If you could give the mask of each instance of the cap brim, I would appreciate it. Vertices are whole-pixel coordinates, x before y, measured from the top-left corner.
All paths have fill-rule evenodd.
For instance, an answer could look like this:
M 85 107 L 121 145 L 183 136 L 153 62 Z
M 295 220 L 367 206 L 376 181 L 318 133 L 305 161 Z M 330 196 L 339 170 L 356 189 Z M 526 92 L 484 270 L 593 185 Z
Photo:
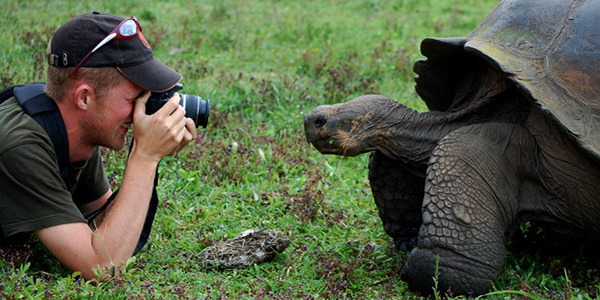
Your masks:
M 155 58 L 140 64 L 123 67 L 117 67 L 122 74 L 142 88 L 155 92 L 162 92 L 170 89 L 176 85 L 182 79 L 182 75 L 178 73 Z

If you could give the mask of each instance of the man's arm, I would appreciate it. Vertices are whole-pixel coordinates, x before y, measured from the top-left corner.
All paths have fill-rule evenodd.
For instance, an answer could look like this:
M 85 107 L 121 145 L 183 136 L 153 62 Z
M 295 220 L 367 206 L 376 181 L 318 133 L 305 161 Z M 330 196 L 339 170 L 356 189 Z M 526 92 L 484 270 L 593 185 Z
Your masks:
M 174 97 L 160 110 L 151 116 L 145 115 L 144 110 L 148 94 L 137 100 L 134 115 L 134 144 L 127 163 L 120 190 L 113 203 L 96 230 L 92 231 L 85 223 L 72 223 L 55 226 L 35 231 L 40 240 L 61 262 L 72 270 L 81 272 L 84 278 L 89 280 L 95 278 L 93 270 L 97 267 L 118 267 L 132 255 L 142 230 L 151 197 L 156 167 L 161 159 L 165 156 L 174 154 L 196 137 L 196 129 L 192 120 L 182 117 L 186 114 L 178 105 L 179 97 Z M 110 196 L 108 192 L 101 198 Z
M 103 207 L 108 200 L 112 194 L 110 187 L 106 193 L 99 198 L 89 203 L 84 204 L 78 206 L 79 209 L 84 216 L 86 216 L 99 210 Z M 101 224 L 104 217 L 106 213 L 109 209 L 109 207 L 105 208 L 95 217 L 90 225 L 94 228 Z
M 35 232 L 42 243 L 64 264 L 72 270 L 81 272 L 84 278 L 89 279 L 96 278 L 93 269 L 97 267 L 117 267 L 132 255 L 140 235 L 143 225 L 151 196 L 156 164 L 152 164 L 147 161 L 138 160 L 131 156 L 126 168 L 121 189 L 110 210 L 106 214 L 102 223 L 100 223 L 94 232 L 84 223 L 72 223 L 55 226 L 39 230 Z

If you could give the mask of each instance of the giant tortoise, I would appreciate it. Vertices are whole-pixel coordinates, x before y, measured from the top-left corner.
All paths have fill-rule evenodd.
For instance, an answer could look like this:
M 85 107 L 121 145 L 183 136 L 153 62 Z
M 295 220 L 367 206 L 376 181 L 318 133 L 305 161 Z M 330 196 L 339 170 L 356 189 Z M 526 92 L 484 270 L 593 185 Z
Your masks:
M 412 250 L 401 276 L 413 290 L 431 294 L 434 275 L 439 272 L 437 286 L 441 292 L 450 290 L 455 294 L 483 294 L 490 290 L 503 264 L 507 239 L 525 221 L 535 221 L 554 234 L 600 237 L 600 27 L 597 23 L 600 0 L 504 0 L 467 38 L 427 38 L 421 42 L 421 52 L 426 58 L 415 63 L 416 91 L 430 110 L 421 114 L 382 95 L 364 95 L 345 103 L 319 106 L 304 117 L 306 138 L 322 153 L 349 156 L 370 152 L 369 177 L 373 195 L 385 230 L 394 240 L 398 249 Z

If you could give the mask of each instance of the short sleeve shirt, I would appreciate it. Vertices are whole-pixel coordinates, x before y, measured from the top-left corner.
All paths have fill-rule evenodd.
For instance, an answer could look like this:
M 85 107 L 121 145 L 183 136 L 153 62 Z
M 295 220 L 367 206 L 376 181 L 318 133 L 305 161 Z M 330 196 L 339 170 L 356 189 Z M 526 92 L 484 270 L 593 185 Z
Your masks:
M 90 202 L 99 198 L 108 191 L 109 185 L 103 169 L 100 148 L 95 149 L 90 159 L 77 165 L 72 165 L 71 175 L 63 181 L 60 176 L 56 153 L 50 139 L 42 127 L 34 120 L 24 112 L 15 98 L 11 98 L 0 105 L 0 244 L 9 237 L 27 233 L 40 229 L 63 224 L 86 221 L 77 206 Z

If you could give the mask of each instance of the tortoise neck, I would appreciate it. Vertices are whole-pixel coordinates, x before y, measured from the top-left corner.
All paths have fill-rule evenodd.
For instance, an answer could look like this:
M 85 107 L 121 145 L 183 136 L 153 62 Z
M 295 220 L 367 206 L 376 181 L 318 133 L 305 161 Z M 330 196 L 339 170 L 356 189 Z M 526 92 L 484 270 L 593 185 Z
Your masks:
M 377 135 L 373 136 L 373 145 L 378 145 L 377 149 L 389 157 L 413 166 L 422 171 L 424 176 L 428 163 L 429 159 L 440 140 L 454 130 L 463 126 L 467 123 L 464 113 L 450 113 L 430 112 L 420 113 L 409 108 L 401 104 L 399 104 L 384 115 L 381 120 L 383 127 L 387 130 L 379 130 Z

